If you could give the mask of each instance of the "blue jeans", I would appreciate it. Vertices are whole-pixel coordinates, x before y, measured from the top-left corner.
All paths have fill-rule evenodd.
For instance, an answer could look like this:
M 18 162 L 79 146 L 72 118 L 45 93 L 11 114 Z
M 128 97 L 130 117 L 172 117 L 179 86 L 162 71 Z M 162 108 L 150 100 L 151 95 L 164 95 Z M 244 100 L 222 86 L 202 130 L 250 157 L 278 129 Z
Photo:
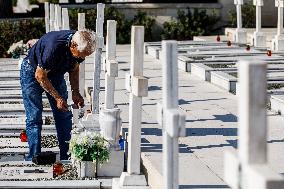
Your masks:
M 20 78 L 23 100 L 26 113 L 26 132 L 28 137 L 29 153 L 26 158 L 27 162 L 31 160 L 33 156 L 41 152 L 41 133 L 43 121 L 42 120 L 42 110 L 43 112 L 42 97 L 43 89 L 35 78 L 35 68 L 31 66 L 27 59 L 24 59 L 21 65 Z M 59 111 L 56 105 L 55 99 L 50 95 L 46 93 L 48 99 L 54 116 L 57 133 L 57 137 L 59 142 L 60 154 L 60 159 L 63 160 L 69 159 L 67 154 L 69 147 L 68 141 L 69 141 L 71 137 L 72 121 L 72 115 L 71 111 L 63 112 Z M 68 95 L 67 88 L 63 75 L 56 75 L 48 78 L 61 97 L 67 100 Z

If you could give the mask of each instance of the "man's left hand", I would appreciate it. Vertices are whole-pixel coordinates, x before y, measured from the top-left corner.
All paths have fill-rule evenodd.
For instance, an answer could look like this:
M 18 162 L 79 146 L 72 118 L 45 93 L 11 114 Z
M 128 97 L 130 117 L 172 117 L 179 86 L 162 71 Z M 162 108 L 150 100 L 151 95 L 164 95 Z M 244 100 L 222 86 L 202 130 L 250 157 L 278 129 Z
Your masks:
M 72 92 L 72 99 L 75 105 L 79 107 L 84 107 L 84 100 L 80 93 L 78 92 Z

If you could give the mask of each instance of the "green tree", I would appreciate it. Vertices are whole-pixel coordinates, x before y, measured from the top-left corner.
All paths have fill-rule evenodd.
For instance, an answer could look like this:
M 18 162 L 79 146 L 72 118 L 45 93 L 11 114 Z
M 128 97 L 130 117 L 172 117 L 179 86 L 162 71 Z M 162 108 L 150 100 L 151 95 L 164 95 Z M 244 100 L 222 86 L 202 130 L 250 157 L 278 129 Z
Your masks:
M 210 15 L 207 14 L 206 10 L 202 10 L 194 9 L 193 12 L 188 8 L 187 13 L 183 11 L 178 11 L 178 14 L 177 19 L 173 19 L 169 22 L 165 22 L 163 25 L 162 39 L 188 40 L 190 40 L 195 36 L 204 35 L 208 35 L 213 30 L 213 26 L 216 24 L 219 19 L 214 12 Z

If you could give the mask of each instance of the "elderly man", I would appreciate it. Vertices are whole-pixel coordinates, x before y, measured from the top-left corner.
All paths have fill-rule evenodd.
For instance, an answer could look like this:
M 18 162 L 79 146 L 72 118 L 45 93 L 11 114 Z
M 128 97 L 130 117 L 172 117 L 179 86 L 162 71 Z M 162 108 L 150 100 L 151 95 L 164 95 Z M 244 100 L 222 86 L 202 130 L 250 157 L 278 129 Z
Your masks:
M 72 99 L 74 103 L 79 106 L 84 106 L 84 101 L 79 92 L 79 65 L 87 55 L 88 56 L 94 52 L 96 43 L 95 40 L 95 33 L 89 30 L 76 31 L 70 30 L 66 30 L 62 31 L 56 31 L 50 32 L 41 37 L 31 48 L 27 56 L 23 61 L 21 65 L 21 73 L 20 73 L 22 93 L 26 114 L 26 130 L 28 138 L 29 152 L 25 159 L 29 161 L 35 155 L 41 152 L 41 131 L 43 122 L 42 119 L 42 112 L 43 108 L 42 101 L 42 93 L 45 91 L 53 112 L 59 145 L 60 151 L 60 159 L 63 160 L 68 159 L 68 142 L 71 136 L 72 120 L 72 113 L 68 110 L 68 106 L 66 101 L 68 96 L 66 84 L 64 78 L 64 74 L 68 71 L 72 92 Z

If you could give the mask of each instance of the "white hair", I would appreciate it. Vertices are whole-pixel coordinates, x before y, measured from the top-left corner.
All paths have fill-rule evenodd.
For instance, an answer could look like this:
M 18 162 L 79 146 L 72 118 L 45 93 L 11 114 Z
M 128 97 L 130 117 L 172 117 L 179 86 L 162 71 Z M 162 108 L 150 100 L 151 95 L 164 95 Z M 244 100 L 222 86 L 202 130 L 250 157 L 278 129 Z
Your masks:
M 90 30 L 84 29 L 86 30 L 80 30 L 75 33 L 72 37 L 72 39 L 71 41 L 76 43 L 77 45 L 77 50 L 80 52 L 86 51 L 90 53 L 94 52 L 96 47 L 96 33 Z

